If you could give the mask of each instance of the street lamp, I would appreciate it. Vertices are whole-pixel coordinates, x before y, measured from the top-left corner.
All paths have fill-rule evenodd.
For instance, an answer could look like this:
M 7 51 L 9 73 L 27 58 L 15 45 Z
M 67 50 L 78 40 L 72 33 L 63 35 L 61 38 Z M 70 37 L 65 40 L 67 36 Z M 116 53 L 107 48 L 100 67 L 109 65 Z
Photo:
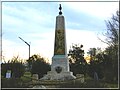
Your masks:
M 29 46 L 29 60 L 30 58 L 30 44 L 29 44 L 20 37 L 19 38 Z

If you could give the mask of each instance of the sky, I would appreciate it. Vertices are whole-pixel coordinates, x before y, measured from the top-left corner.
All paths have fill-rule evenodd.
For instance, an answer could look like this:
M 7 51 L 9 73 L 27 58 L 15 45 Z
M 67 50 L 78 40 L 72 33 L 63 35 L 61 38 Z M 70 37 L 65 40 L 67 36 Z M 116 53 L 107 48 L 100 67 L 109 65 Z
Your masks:
M 31 55 L 36 54 L 38 54 L 48 59 L 50 63 L 53 56 L 54 48 L 55 24 L 56 20 L 56 16 L 60 15 L 59 14 L 59 4 L 61 4 L 62 8 L 62 14 L 65 18 L 66 41 L 67 45 L 67 52 L 68 52 L 72 43 L 75 44 L 82 44 L 85 52 L 85 55 L 89 49 L 90 48 L 94 48 L 100 47 L 103 49 L 108 46 L 106 44 L 100 41 L 97 37 L 102 38 L 100 39 L 105 40 L 105 37 L 101 34 L 106 32 L 107 30 L 105 22 L 105 20 L 109 20 L 112 16 L 117 11 L 119 6 L 119 2 L 35 2 L 31 1 L 33 2 L 2 2 L 2 50 L 2 54 L 3 56 L 2 61 L 11 59 L 14 56 L 18 56 L 23 59 L 28 59 L 29 55 L 28 51 L 29 53 L 28 45 L 18 38 L 19 37 L 20 37 L 30 44 L 31 49 L 30 53 Z

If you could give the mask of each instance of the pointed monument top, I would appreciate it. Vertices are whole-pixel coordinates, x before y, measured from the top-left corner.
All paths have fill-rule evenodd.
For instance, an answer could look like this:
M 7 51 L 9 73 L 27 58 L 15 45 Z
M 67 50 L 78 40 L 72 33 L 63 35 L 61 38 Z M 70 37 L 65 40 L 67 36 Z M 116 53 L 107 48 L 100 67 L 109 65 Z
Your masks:
M 62 15 L 61 8 L 62 10 L 61 3 L 59 9 L 60 10 L 59 15 Z

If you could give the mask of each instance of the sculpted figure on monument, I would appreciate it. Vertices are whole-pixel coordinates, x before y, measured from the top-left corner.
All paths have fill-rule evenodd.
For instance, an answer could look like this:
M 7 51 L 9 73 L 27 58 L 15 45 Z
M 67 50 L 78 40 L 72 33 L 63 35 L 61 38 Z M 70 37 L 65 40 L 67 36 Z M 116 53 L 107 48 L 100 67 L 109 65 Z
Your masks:
M 65 50 L 64 37 L 64 30 L 57 30 L 56 33 L 55 47 L 55 54 L 65 54 Z

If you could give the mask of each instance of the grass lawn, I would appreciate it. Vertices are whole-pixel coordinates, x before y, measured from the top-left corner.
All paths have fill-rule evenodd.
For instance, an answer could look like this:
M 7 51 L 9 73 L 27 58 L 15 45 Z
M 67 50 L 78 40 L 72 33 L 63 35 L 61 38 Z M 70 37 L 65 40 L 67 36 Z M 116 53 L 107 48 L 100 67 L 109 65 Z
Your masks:
M 107 88 L 112 89 L 118 88 L 118 84 L 112 83 L 106 83 L 106 82 L 102 80 L 96 81 L 98 82 L 95 81 L 91 78 L 87 76 L 86 78 L 85 76 L 85 82 L 83 83 L 79 82 L 81 81 L 75 80 L 74 84 L 72 81 L 72 83 L 70 82 L 63 84 L 60 85 L 60 88 L 105 88 L 109 89 Z M 1 84 L 2 82 L 1 87 L 4 88 L 29 88 L 29 81 L 30 83 L 32 79 L 31 76 L 30 72 L 25 72 L 24 76 L 23 76 L 20 78 L 12 78 L 8 79 L 3 77 L 1 77 Z
M 1 87 L 4 88 L 28 88 L 29 84 L 28 86 L 28 81 L 29 83 L 32 79 L 31 78 L 31 74 L 29 72 L 25 72 L 24 76 L 23 76 L 20 78 L 12 78 L 6 79 L 8 78 L 1 77 Z

